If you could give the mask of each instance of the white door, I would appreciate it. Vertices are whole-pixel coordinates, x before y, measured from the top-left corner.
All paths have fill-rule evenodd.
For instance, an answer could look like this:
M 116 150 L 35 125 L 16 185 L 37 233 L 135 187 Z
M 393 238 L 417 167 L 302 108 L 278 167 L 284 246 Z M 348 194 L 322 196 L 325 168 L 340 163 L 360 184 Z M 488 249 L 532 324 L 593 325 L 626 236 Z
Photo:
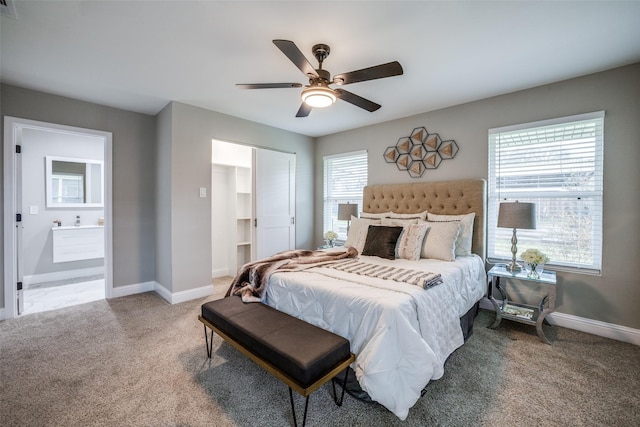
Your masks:
M 262 149 L 256 149 L 255 174 L 255 208 L 256 250 L 254 259 L 259 259 L 267 257 L 279 252 L 295 248 L 295 154 Z

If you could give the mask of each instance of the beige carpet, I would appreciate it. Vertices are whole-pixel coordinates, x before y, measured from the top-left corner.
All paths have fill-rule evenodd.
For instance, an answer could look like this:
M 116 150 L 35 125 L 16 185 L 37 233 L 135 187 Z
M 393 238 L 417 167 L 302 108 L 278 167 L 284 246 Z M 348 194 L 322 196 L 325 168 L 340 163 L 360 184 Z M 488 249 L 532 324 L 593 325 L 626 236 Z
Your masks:
M 0 426 L 292 426 L 287 388 L 226 343 L 215 337 L 213 359 L 207 360 L 202 324 L 196 320 L 201 305 L 212 297 L 171 306 L 153 292 L 105 301 L 101 301 L 0 322 Z M 640 426 L 640 347 L 557 327 L 544 327 L 554 345 L 545 345 L 539 341 L 534 328 L 506 321 L 496 330 L 486 328 L 493 318 L 492 312 L 481 311 L 470 341 L 449 358 L 443 379 L 431 382 L 426 393 L 411 410 L 406 421 L 402 422 L 381 406 L 358 401 L 347 395 L 341 408 L 335 407 L 330 394 L 330 385 L 326 385 L 311 396 L 308 426 L 499 426 L 522 425 L 555 426 Z M 216 295 L 224 294 L 225 284 L 215 283 Z M 300 417 L 304 399 L 296 396 Z

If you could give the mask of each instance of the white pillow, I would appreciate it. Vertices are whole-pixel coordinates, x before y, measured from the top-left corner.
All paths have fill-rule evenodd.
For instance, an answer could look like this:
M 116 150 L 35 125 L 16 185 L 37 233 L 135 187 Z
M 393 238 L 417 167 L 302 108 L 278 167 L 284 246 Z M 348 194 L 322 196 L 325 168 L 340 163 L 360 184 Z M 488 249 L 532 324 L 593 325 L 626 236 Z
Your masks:
M 403 232 L 398 242 L 397 249 L 398 257 L 409 260 L 415 261 L 420 260 L 423 242 L 430 228 L 426 222 L 422 221 L 420 223 L 414 224 L 410 224 L 403 228 Z
M 462 228 L 458 236 L 456 243 L 456 248 L 455 252 L 456 256 L 466 256 L 472 254 L 472 244 L 473 228 L 475 213 L 464 214 L 460 215 L 441 215 L 428 213 L 427 219 L 432 222 L 455 221 L 460 221 Z
M 345 247 L 354 247 L 361 254 L 366 240 L 369 225 L 380 225 L 380 220 L 361 218 L 357 218 L 351 215 L 351 221 L 347 239 L 345 242 Z
M 430 229 L 422 245 L 421 258 L 427 258 L 438 259 L 446 261 L 451 261 L 455 260 L 455 243 L 462 227 L 460 221 L 450 222 L 435 222 L 425 221 L 424 223 L 428 225 Z
M 373 213 L 361 212 L 360 214 L 360 218 L 377 219 L 385 218 L 390 216 L 391 212 L 379 213 Z
M 405 219 L 408 218 L 418 218 L 421 220 L 425 220 L 427 217 L 428 211 L 425 210 L 425 211 L 417 213 L 406 214 L 391 212 L 389 213 L 388 217 L 393 218 Z
M 407 226 L 411 224 L 416 224 L 421 220 L 418 218 L 407 218 L 403 219 L 397 218 L 382 218 L 381 221 L 381 225 L 386 226 Z

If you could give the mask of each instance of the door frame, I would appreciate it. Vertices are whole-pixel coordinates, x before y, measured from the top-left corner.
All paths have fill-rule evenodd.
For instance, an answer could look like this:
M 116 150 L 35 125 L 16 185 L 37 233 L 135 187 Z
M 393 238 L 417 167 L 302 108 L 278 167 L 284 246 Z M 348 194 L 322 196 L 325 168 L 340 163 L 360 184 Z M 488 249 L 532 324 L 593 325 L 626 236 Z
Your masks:
M 20 118 L 5 116 L 4 121 L 4 284 L 4 318 L 8 319 L 17 317 L 17 263 L 18 259 L 17 246 L 17 230 L 16 213 L 22 213 L 17 205 L 16 146 L 22 143 L 22 130 L 27 128 L 40 130 L 83 135 L 102 138 L 104 143 L 104 181 L 105 196 L 104 201 L 105 231 L 105 249 L 104 268 L 105 294 L 106 298 L 111 298 L 113 293 L 113 250 L 112 239 L 113 235 L 112 204 L 112 133 L 103 131 L 57 124 Z

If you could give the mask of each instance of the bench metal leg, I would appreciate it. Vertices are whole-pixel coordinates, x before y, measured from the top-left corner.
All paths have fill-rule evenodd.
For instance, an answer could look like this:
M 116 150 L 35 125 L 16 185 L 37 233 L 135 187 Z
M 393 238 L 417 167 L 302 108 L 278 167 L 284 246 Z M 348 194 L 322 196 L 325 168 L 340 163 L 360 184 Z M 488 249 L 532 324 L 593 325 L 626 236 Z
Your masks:
M 337 395 L 335 388 L 335 380 L 336 379 L 332 378 L 332 382 L 333 394 L 334 400 L 337 405 L 338 406 L 342 406 L 343 401 L 346 388 L 346 383 L 347 383 L 349 368 L 345 369 L 345 374 L 342 386 L 342 393 L 340 399 L 341 400 L 338 400 Z
M 289 392 L 292 411 L 294 422 L 294 427 L 297 427 L 297 420 L 293 398 L 293 395 L 291 387 L 289 387 Z M 305 406 L 303 418 L 303 422 L 302 427 L 304 427 L 306 423 L 307 411 L 308 407 L 309 399 L 310 396 L 307 396 L 305 402 Z
M 346 387 L 346 383 L 348 378 L 348 369 L 345 369 L 345 373 L 343 382 L 342 387 L 342 392 L 339 400 L 336 392 L 335 385 L 335 378 L 332 378 L 333 397 L 335 402 L 338 406 L 342 406 L 343 401 Z M 292 389 L 289 386 L 289 392 L 292 411 L 294 422 L 294 427 L 297 427 L 297 419 L 295 411 L 295 407 L 293 397 Z M 305 406 L 303 418 L 303 422 L 302 426 L 304 427 L 306 423 L 307 412 L 308 408 L 309 399 L 310 395 L 306 397 Z
M 206 344 L 207 354 L 207 355 L 210 360 L 212 356 L 213 336 L 213 330 L 211 330 L 210 337 L 207 334 L 207 329 L 206 325 L 202 325 L 204 326 L 204 331 Z

